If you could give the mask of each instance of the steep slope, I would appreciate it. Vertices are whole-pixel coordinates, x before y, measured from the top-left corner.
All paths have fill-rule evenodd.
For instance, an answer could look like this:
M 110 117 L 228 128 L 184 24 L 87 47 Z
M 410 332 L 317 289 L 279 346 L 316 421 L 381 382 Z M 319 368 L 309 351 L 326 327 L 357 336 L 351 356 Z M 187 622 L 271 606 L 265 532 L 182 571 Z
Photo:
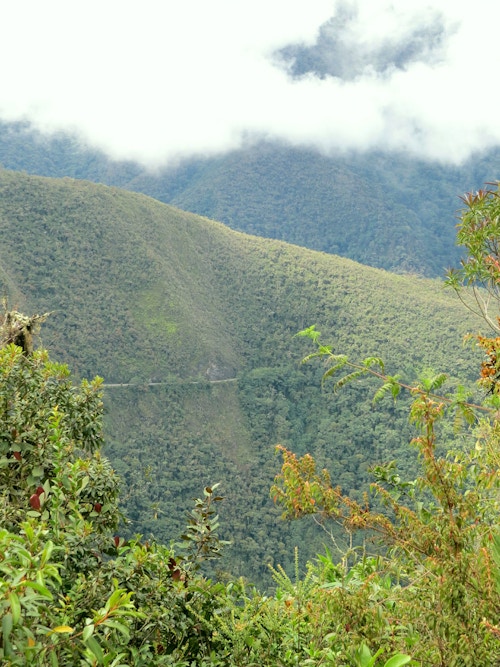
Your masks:
M 0 163 L 5 167 L 47 176 L 70 176 L 115 185 L 147 194 L 165 202 L 220 221 L 235 229 L 261 236 L 285 240 L 302 246 L 342 255 L 372 266 L 430 276 L 441 276 L 445 267 L 455 263 L 458 256 L 454 243 L 456 209 L 460 206 L 458 194 L 476 189 L 498 176 L 500 154 L 496 151 L 475 157 L 461 167 L 455 167 L 420 161 L 404 155 L 372 153 L 325 156 L 309 150 L 268 143 L 247 147 L 219 157 L 192 160 L 158 172 L 149 172 L 130 162 L 115 163 L 97 151 L 86 149 L 70 136 L 43 137 L 25 125 L 0 123 Z
M 232 228 L 351 258 L 365 264 L 393 270 L 432 275 L 443 260 L 443 248 L 450 239 L 450 229 L 435 228 L 420 216 L 418 207 L 410 208 L 406 201 L 397 201 L 397 188 L 384 188 L 375 169 L 360 170 L 359 165 L 340 158 L 334 160 L 310 151 L 267 145 L 230 154 L 212 162 L 194 182 L 170 200 L 173 204 L 224 222 Z M 372 155 L 364 157 L 370 165 Z
M 0 181 L 2 244 L 0 251 L 0 266 L 26 300 L 40 309 L 54 310 L 51 346 L 71 358 L 80 373 L 102 372 L 111 381 L 124 382 L 135 376 L 142 378 L 197 375 L 212 363 L 233 367 L 237 359 L 237 345 L 233 344 L 219 351 L 218 326 L 227 328 L 225 307 L 210 283 L 212 259 L 205 255 L 198 239 L 201 227 L 194 222 L 194 217 L 165 207 L 149 199 L 79 181 L 32 179 L 4 172 Z
M 294 544 L 299 542 L 304 556 L 313 555 L 323 537 L 315 526 L 287 526 L 280 523 L 267 492 L 280 463 L 274 457 L 274 446 L 278 441 L 300 452 L 312 451 L 322 464 L 333 468 L 340 482 L 355 493 L 366 480 L 368 463 L 397 456 L 410 466 L 407 444 L 412 434 L 404 419 L 404 405 L 372 408 L 363 383 L 328 401 L 320 390 L 321 367 L 299 365 L 300 358 L 310 350 L 305 340 L 292 338 L 297 331 L 314 323 L 339 350 L 358 357 L 376 353 L 390 361 L 389 370 L 401 369 L 413 378 L 417 368 L 433 365 L 462 377 L 472 372 L 472 352 L 461 347 L 462 334 L 479 326 L 437 281 L 396 275 L 362 266 L 350 260 L 232 231 L 223 225 L 176 209 L 141 195 L 70 179 L 55 180 L 0 170 L 0 286 L 23 311 L 54 311 L 43 334 L 43 343 L 81 375 L 103 374 L 106 384 L 108 452 L 123 479 L 131 530 L 171 539 L 183 522 L 182 510 L 203 485 L 221 480 L 228 501 L 222 515 L 226 537 L 235 542 L 224 568 L 265 581 L 266 562 L 291 562 Z
M 458 195 L 481 187 L 499 175 L 499 151 L 476 157 L 460 167 L 426 162 L 401 154 L 375 152 L 343 154 L 328 156 L 306 149 L 266 143 L 214 158 L 183 165 L 161 174 L 156 185 L 147 175 L 138 176 L 127 186 L 183 208 L 223 222 L 233 228 L 266 237 L 282 239 L 301 246 L 341 255 L 371 266 L 429 276 L 441 276 L 445 268 L 457 262 L 459 255 L 454 245 L 456 212 L 461 207 Z

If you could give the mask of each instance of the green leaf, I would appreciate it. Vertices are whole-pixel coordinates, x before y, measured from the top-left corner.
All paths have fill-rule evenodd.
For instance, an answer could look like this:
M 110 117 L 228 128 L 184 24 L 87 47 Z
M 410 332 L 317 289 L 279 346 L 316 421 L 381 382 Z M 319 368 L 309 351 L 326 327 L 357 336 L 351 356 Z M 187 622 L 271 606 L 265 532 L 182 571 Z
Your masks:
M 311 360 L 311 359 L 320 358 L 326 355 L 331 355 L 331 349 L 330 347 L 326 347 L 320 346 L 318 350 L 318 351 L 315 352 L 305 356 L 300 363 L 304 364 Z
M 495 563 L 500 569 L 500 534 L 495 534 L 493 538 L 492 553 Z
M 334 365 L 329 368 L 324 374 L 322 380 L 322 384 L 329 377 L 333 375 L 337 371 L 344 367 L 348 361 L 348 357 L 344 355 L 337 355 L 333 358 L 335 362 Z
M 409 663 L 412 659 L 409 655 L 397 654 L 389 659 L 386 663 L 384 667 L 401 667 Z
M 111 663 L 108 667 L 128 667 L 129 663 L 122 663 L 121 660 L 127 654 L 123 653 L 119 653 Z
M 71 488 L 71 480 L 65 475 L 64 474 L 61 478 L 61 481 L 63 486 L 66 490 L 70 490 Z
M 401 390 L 401 386 L 398 384 L 396 378 L 394 382 L 391 386 L 391 392 L 394 399 L 396 399 L 398 397 Z
M 104 608 L 104 612 L 107 613 L 111 609 L 120 606 L 121 601 L 124 596 L 124 589 L 116 589 L 109 598 L 106 603 Z
M 19 623 L 21 612 L 21 607 L 18 595 L 12 591 L 9 595 L 9 600 L 12 616 L 12 621 L 15 626 Z
M 103 624 L 104 626 L 116 629 L 117 630 L 126 637 L 127 641 L 128 641 L 130 637 L 130 633 L 128 628 L 121 622 L 114 619 L 107 619 Z
M 30 581 L 23 581 L 20 585 L 31 588 L 37 591 L 41 595 L 49 599 L 53 599 L 52 593 L 42 584 L 38 582 Z
M 303 330 L 296 333 L 295 336 L 300 337 L 307 337 L 314 341 L 318 341 L 317 340 L 321 334 L 320 332 L 315 329 L 315 325 L 311 325 L 311 326 Z
M 337 391 L 350 382 L 351 382 L 365 374 L 367 372 L 364 370 L 358 370 L 360 371 L 355 371 L 345 376 L 338 381 L 334 386 L 334 391 Z
M 53 542 L 49 540 L 46 544 L 41 555 L 41 566 L 45 565 L 48 560 L 49 560 L 51 555 L 54 548 L 54 546 Z
M 4 644 L 6 644 L 10 635 L 12 631 L 13 625 L 13 618 L 11 612 L 3 615 L 2 622 L 2 628 L 3 638 Z
M 87 475 L 80 480 L 80 486 L 78 489 L 77 493 L 80 494 L 86 487 L 89 484 L 90 480 L 89 476 Z
M 96 658 L 99 664 L 103 664 L 104 660 L 104 654 L 101 647 L 97 641 L 94 636 L 89 636 L 84 642 L 88 648 L 93 654 Z
M 385 369 L 384 363 L 382 359 L 378 357 L 368 357 L 362 361 L 363 366 L 369 368 L 373 365 L 378 365 L 383 373 Z
M 496 533 L 493 537 L 492 552 L 492 556 L 496 567 L 493 572 L 494 577 L 497 590 L 498 593 L 500 593 L 500 535 Z
M 382 649 L 379 649 L 373 656 L 367 646 L 364 642 L 360 647 L 357 648 L 354 654 L 354 659 L 357 667 L 373 667 L 378 656 L 382 653 Z
M 82 640 L 85 642 L 91 637 L 94 631 L 94 624 L 88 624 L 84 629 L 82 633 Z

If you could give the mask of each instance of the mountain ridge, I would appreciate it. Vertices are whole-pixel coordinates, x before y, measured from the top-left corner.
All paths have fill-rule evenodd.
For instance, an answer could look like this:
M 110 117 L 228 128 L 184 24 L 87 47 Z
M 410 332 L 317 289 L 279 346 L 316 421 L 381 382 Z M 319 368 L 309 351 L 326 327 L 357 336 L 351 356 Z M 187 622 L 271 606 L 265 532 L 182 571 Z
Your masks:
M 466 191 L 477 189 L 493 179 L 500 166 L 500 152 L 495 151 L 475 156 L 459 167 L 416 160 L 402 154 L 377 152 L 328 156 L 310 150 L 290 147 L 277 143 L 261 143 L 215 157 L 190 159 L 173 166 L 152 172 L 132 162 L 114 162 L 102 153 L 81 145 L 74 136 L 61 134 L 45 137 L 24 123 L 0 123 L 0 163 L 5 167 L 53 177 L 71 176 L 142 192 L 159 200 L 222 222 L 234 229 L 348 257 L 366 264 L 400 272 L 407 272 L 436 277 L 459 260 L 459 253 L 454 244 L 456 212 L 460 207 L 459 195 Z

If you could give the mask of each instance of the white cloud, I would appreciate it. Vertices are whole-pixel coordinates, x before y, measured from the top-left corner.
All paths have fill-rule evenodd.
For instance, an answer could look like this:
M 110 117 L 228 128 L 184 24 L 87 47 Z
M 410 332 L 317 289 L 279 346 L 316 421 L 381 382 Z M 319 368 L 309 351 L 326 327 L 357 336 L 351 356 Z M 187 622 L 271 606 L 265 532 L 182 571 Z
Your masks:
M 313 0 L 255 0 L 237 3 L 233 0 L 110 0 L 79 3 L 62 0 L 27 0 L 3 7 L 0 28 L 0 117 L 8 120 L 27 118 L 44 131 L 69 130 L 78 132 L 83 139 L 119 158 L 134 158 L 148 164 L 160 164 L 177 157 L 222 151 L 239 146 L 247 136 L 266 136 L 329 151 L 386 147 L 442 160 L 459 161 L 476 151 L 500 144 L 500 124 L 497 119 L 499 96 L 494 79 L 498 64 L 496 31 L 500 20 L 500 5 L 480 0 L 471 5 L 463 0 L 438 0 L 425 4 L 418 0 Z M 277 52 L 294 45 L 333 68 L 319 76 L 315 68 L 294 77 L 293 62 L 279 64 Z

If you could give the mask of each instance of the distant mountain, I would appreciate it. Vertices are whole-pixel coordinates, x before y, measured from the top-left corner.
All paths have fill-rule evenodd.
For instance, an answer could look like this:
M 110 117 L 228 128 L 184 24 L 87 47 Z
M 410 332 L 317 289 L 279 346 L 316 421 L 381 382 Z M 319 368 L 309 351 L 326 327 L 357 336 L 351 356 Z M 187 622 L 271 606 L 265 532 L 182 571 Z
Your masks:
M 302 557 L 313 556 L 326 538 L 314 524 L 283 525 L 267 493 L 280 464 L 273 452 L 278 441 L 300 453 L 310 451 L 355 495 L 368 478 L 368 464 L 398 457 L 406 470 L 411 465 L 408 444 L 413 432 L 406 423 L 404 402 L 373 407 L 369 391 L 362 382 L 329 399 L 320 389 L 321 364 L 301 365 L 299 359 L 312 350 L 305 340 L 293 337 L 298 330 L 315 323 L 337 350 L 358 358 L 374 353 L 386 359 L 390 373 L 400 370 L 412 379 L 419 368 L 433 366 L 463 378 L 473 373 L 472 351 L 461 346 L 463 334 L 479 325 L 437 281 L 393 274 L 357 264 L 351 260 L 233 231 L 221 224 L 168 206 L 145 196 L 70 178 L 51 179 L 0 170 L 0 290 L 8 296 L 11 304 L 28 313 L 52 311 L 41 338 L 56 359 L 67 361 L 79 376 L 104 375 L 109 455 L 124 481 L 124 495 L 132 532 L 153 533 L 168 542 L 183 525 L 183 512 L 204 485 L 220 480 L 227 499 L 221 514 L 226 537 L 234 542 L 222 566 L 262 582 L 267 580 L 267 562 L 293 563 L 293 546 L 299 543 Z
M 82 147 L 74 138 L 62 134 L 48 139 L 33 131 L 26 124 L 0 124 L 0 164 L 7 168 L 48 176 L 68 176 L 121 187 L 150 195 L 159 200 L 222 222 L 234 229 L 348 257 L 365 264 L 394 271 L 430 276 L 442 276 L 445 268 L 457 262 L 459 255 L 454 245 L 456 212 L 460 207 L 459 194 L 478 188 L 500 176 L 500 150 L 478 156 L 460 168 L 429 163 L 402 155 L 378 153 L 339 155 L 330 157 L 308 150 L 267 143 L 249 147 L 217 157 L 185 161 L 175 167 L 152 173 L 131 162 L 113 162 L 100 152 Z

